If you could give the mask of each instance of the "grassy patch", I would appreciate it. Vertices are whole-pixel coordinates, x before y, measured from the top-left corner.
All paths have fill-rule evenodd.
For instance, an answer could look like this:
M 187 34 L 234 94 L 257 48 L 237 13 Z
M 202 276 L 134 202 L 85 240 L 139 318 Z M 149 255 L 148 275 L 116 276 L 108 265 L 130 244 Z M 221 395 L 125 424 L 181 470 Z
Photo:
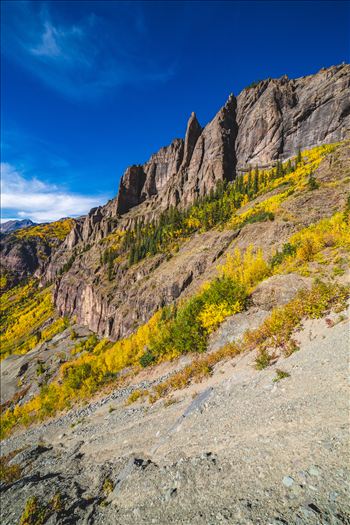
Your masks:
M 165 381 L 153 387 L 149 394 L 149 399 L 152 403 L 174 391 L 184 388 L 193 382 L 196 383 L 201 381 L 212 374 L 214 366 L 222 360 L 231 358 L 240 353 L 242 350 L 240 346 L 235 344 L 230 344 L 213 353 L 208 354 L 195 358 L 193 362 L 185 367 Z
M 142 390 L 136 389 L 131 393 L 127 399 L 126 403 L 127 405 L 131 404 L 135 402 L 146 395 L 147 393 L 147 391 L 146 390 Z
M 246 333 L 244 339 L 245 347 L 250 350 L 258 349 L 257 366 L 261 368 L 261 362 L 266 363 L 269 355 L 272 359 L 272 353 L 280 352 L 287 357 L 298 348 L 292 336 L 295 329 L 300 328 L 303 318 L 319 318 L 332 309 L 336 311 L 340 311 L 344 309 L 346 305 L 346 301 L 349 296 L 349 290 L 344 286 L 316 281 L 310 290 L 301 290 L 291 302 L 280 308 L 275 308 L 267 319 L 262 324 L 258 329 Z
M 64 510 L 64 506 L 63 501 L 61 494 L 57 492 L 47 503 L 42 502 L 35 496 L 30 497 L 26 502 L 22 515 L 20 519 L 19 525 L 43 525 L 54 513 L 58 513 Z
M 22 449 L 16 450 L 4 456 L 0 456 L 0 480 L 7 484 L 12 483 L 20 478 L 22 473 L 22 466 L 15 464 L 10 466 L 9 463 Z
M 285 378 L 291 377 L 289 376 L 291 375 L 287 372 L 280 369 L 276 369 L 276 375 L 274 379 L 273 378 L 273 382 L 278 382 Z
M 104 494 L 106 497 L 113 491 L 114 487 L 114 485 L 110 477 L 106 477 L 104 480 L 102 487 L 102 490 Z

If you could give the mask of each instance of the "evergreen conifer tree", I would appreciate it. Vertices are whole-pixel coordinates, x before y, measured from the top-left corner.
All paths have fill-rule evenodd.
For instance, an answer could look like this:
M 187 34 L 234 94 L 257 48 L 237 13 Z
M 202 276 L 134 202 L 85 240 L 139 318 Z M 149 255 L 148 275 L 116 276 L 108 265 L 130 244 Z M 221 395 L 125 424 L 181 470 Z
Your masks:
M 302 162 L 302 156 L 300 148 L 299 147 L 296 161 L 296 166 L 300 165 Z
M 255 169 L 254 180 L 254 194 L 257 194 L 259 190 L 259 171 L 257 165 Z

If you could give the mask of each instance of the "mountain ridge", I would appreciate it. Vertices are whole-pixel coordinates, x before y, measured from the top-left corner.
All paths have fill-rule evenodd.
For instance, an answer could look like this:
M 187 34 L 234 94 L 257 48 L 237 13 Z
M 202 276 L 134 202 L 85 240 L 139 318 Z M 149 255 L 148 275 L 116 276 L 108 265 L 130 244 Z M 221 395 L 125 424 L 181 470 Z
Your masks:
M 219 180 L 232 180 L 236 175 L 236 166 L 243 170 L 256 165 L 269 167 L 278 160 L 285 160 L 296 154 L 299 149 L 309 148 L 322 144 L 346 139 L 346 130 L 350 129 L 350 106 L 346 93 L 350 86 L 350 66 L 345 64 L 324 69 L 313 75 L 292 79 L 285 76 L 261 81 L 254 87 L 245 89 L 236 97 L 231 94 L 226 103 L 206 126 L 201 127 L 193 112 L 188 122 L 185 139 L 174 139 L 170 145 L 163 147 L 142 165 L 133 165 L 127 169 L 121 180 L 116 204 L 117 212 L 123 214 L 144 201 L 154 196 L 159 197 L 160 205 L 163 209 L 173 205 L 187 206 L 197 197 L 207 194 Z M 184 147 L 189 140 L 192 146 L 184 152 Z
M 9 220 L 0 224 L 0 231 L 2 234 L 6 234 L 15 231 L 19 229 L 28 227 L 36 225 L 36 223 L 35 223 L 29 219 L 12 219 L 14 220 Z

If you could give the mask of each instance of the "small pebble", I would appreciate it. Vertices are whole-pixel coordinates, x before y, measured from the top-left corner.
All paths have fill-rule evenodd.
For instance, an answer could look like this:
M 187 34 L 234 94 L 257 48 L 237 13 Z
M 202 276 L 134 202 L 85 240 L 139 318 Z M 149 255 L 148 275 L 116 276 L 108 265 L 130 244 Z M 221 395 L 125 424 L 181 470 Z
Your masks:
M 319 468 L 314 465 L 313 465 L 308 469 L 308 473 L 312 476 L 320 476 L 321 473 Z
M 329 494 L 329 499 L 334 502 L 336 501 L 339 495 L 337 492 L 334 491 Z
M 289 476 L 285 476 L 282 481 L 284 485 L 288 488 L 292 486 L 294 482 L 294 479 L 293 478 Z

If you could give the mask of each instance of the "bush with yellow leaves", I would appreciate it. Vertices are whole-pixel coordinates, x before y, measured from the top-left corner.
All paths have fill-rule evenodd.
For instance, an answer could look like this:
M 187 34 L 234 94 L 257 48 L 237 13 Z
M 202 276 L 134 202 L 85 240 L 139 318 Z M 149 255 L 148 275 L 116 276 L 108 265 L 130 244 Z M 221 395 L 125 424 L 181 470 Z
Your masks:
M 251 292 L 255 285 L 270 275 L 271 275 L 271 270 L 268 264 L 265 260 L 261 249 L 255 250 L 251 244 L 243 254 L 239 248 L 235 249 L 232 255 L 228 254 L 226 258 L 226 262 L 218 268 L 220 275 L 228 277 L 241 284 L 247 287 L 248 291 Z
M 337 212 L 332 217 L 323 219 L 298 232 L 291 237 L 289 243 L 283 248 L 282 252 L 277 252 L 272 259 L 272 264 L 275 268 L 275 273 L 285 273 L 293 271 L 305 272 L 307 263 L 316 260 L 322 261 L 322 252 L 328 249 L 335 256 L 340 249 L 346 253 L 350 253 L 350 227 L 345 214 L 341 212 Z M 273 264 L 278 261 L 278 265 Z

